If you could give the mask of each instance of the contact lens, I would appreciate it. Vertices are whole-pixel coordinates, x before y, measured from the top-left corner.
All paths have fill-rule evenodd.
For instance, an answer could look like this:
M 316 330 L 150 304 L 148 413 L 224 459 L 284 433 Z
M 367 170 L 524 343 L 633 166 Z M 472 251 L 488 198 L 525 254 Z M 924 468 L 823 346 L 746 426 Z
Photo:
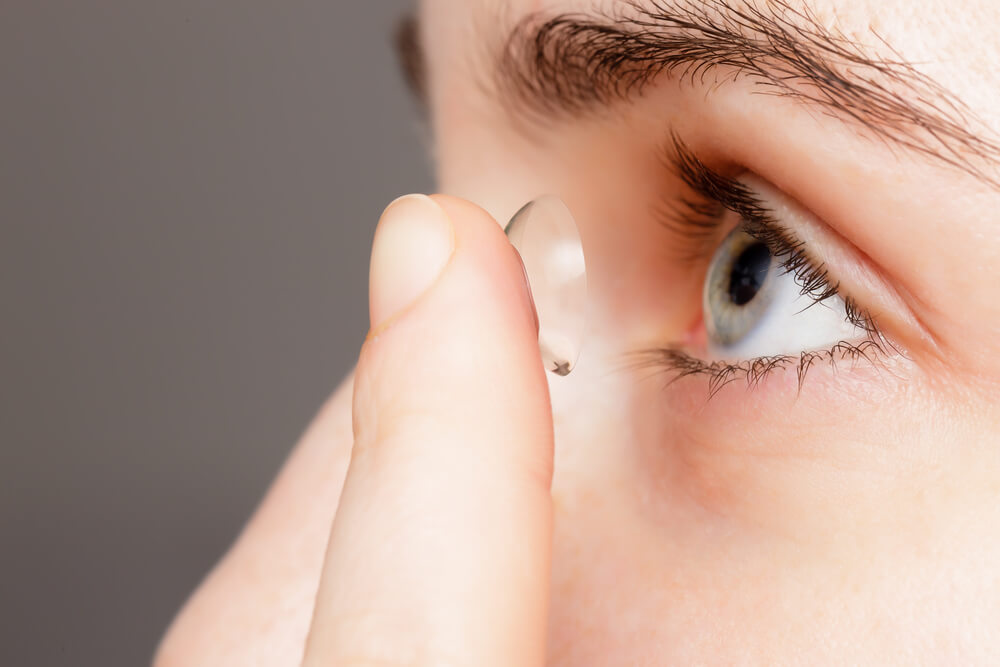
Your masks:
M 568 375 L 573 369 L 578 359 L 586 324 L 587 294 L 586 264 L 579 232 L 575 221 L 567 206 L 558 197 L 546 195 L 528 203 L 516 213 L 505 228 L 507 237 L 519 253 L 523 262 L 539 319 L 539 346 L 546 369 L 560 376 Z

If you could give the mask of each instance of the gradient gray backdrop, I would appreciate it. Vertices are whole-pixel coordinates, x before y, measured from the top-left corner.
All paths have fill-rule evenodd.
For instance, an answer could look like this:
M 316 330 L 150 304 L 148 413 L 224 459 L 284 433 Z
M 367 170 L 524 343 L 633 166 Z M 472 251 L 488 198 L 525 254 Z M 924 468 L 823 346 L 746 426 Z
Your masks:
M 406 1 L 173 0 L 169 2 L 4 0 L 0 5 L 0 574 L 0 665 L 144 665 L 172 614 L 234 537 L 307 422 L 352 364 L 367 325 L 366 278 L 369 247 L 378 213 L 395 195 L 431 188 L 422 129 L 393 62 L 389 34 Z

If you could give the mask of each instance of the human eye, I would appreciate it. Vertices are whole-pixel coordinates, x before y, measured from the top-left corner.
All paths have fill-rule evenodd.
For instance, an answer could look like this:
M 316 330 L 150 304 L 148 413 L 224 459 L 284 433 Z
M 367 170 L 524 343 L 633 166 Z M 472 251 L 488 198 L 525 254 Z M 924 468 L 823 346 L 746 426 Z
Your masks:
M 709 169 L 678 142 L 678 165 L 682 178 L 702 200 L 686 202 L 691 218 L 680 222 L 701 240 L 702 250 L 710 257 L 702 284 L 700 323 L 684 342 L 640 352 L 640 365 L 660 365 L 675 379 L 697 375 L 708 376 L 711 396 L 730 383 L 742 380 L 752 389 L 773 372 L 795 370 L 800 390 L 805 374 L 819 362 L 879 363 L 891 347 L 868 312 L 845 294 L 823 262 L 816 260 L 805 243 L 796 235 L 795 222 L 806 215 L 775 188 L 749 173 L 726 177 Z M 707 247 L 706 238 L 715 243 Z
M 828 348 L 842 341 L 863 338 L 866 332 L 849 318 L 845 301 L 808 262 L 771 229 L 758 222 L 740 220 L 715 251 L 704 282 L 702 303 L 708 355 L 715 359 L 735 361 L 751 358 L 797 355 L 805 351 Z

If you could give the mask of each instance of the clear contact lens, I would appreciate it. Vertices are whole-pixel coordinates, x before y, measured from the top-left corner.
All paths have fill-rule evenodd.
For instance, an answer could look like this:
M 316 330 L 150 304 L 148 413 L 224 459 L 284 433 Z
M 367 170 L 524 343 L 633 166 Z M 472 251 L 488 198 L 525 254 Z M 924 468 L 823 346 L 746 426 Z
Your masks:
M 586 264 L 580 236 L 574 218 L 565 204 L 558 197 L 546 195 L 528 203 L 515 214 L 504 230 L 510 241 L 520 254 L 527 274 L 539 321 L 539 345 L 547 370 L 561 376 L 569 375 L 578 359 L 586 324 L 587 296 Z

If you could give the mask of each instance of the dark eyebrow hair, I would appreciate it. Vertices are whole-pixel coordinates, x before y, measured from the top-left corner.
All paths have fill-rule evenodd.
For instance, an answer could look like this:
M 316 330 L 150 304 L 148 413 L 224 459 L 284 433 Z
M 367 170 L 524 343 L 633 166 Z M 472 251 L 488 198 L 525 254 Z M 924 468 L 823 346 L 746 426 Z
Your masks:
M 902 58 L 871 28 L 872 35 L 892 54 L 887 59 L 875 56 L 837 30 L 824 26 L 807 7 L 792 6 L 788 0 L 770 0 L 733 3 L 723 0 L 630 0 L 617 15 L 569 13 L 555 15 L 531 14 L 517 22 L 501 49 L 495 77 L 498 97 L 515 112 L 549 118 L 563 114 L 579 114 L 639 95 L 662 75 L 714 87 L 745 76 L 754 82 L 761 93 L 793 98 L 861 128 L 872 137 L 955 167 L 999 189 L 1000 182 L 987 168 L 1000 166 L 1000 147 L 962 101 Z
M 403 77 L 405 84 L 421 105 L 422 110 L 426 109 L 427 101 L 426 60 L 419 34 L 419 26 L 417 15 L 411 11 L 404 14 L 397 22 L 392 37 L 393 46 Z

